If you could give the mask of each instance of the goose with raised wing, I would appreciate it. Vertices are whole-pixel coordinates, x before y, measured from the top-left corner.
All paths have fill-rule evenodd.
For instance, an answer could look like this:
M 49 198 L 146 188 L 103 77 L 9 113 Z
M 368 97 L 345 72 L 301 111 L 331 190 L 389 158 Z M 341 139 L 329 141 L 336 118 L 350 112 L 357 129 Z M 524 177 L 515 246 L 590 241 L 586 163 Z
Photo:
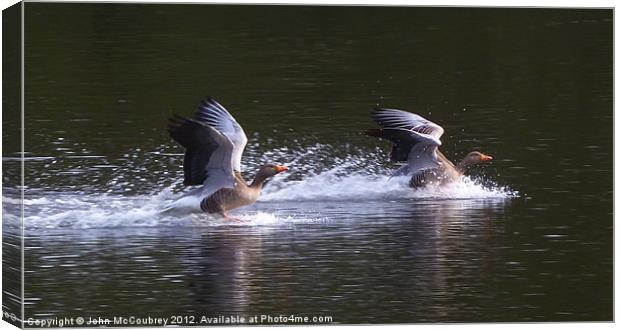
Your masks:
M 288 170 L 287 166 L 267 164 L 261 167 L 250 184 L 245 181 L 241 175 L 241 159 L 247 140 L 244 130 L 229 112 L 220 104 L 212 98 L 203 100 L 193 118 L 187 118 L 176 115 L 169 119 L 168 130 L 171 137 L 185 148 L 183 165 L 184 175 L 184 184 L 188 186 L 201 186 L 173 203 L 168 209 L 180 208 L 219 214 L 229 219 L 235 219 L 227 215 L 227 211 L 243 206 L 255 203 L 259 197 L 262 187 L 267 180 L 277 174 Z
M 367 135 L 391 141 L 393 144 L 390 156 L 391 162 L 406 163 L 394 172 L 393 176 L 411 175 L 410 186 L 414 188 L 423 187 L 430 184 L 445 184 L 458 180 L 470 166 L 488 162 L 494 158 L 477 151 L 470 152 L 456 165 L 446 158 L 437 148 L 442 145 L 440 139 L 444 132 L 442 127 L 418 115 L 403 110 L 383 108 L 375 108 L 371 115 L 372 120 L 381 128 L 370 129 L 366 130 Z

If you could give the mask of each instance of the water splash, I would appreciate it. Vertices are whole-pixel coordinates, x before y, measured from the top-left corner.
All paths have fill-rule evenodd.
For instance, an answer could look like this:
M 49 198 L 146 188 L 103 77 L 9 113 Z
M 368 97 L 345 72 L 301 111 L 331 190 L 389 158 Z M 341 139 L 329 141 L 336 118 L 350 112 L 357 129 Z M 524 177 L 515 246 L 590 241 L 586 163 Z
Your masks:
M 103 193 L 82 193 L 78 191 L 48 192 L 39 188 L 35 194 L 26 194 L 24 223 L 27 229 L 50 228 L 82 228 L 223 226 L 271 226 L 285 224 L 330 222 L 330 215 L 318 209 L 319 204 L 305 204 L 312 201 L 337 201 L 357 203 L 365 201 L 395 201 L 407 203 L 414 199 L 503 199 L 515 197 L 519 194 L 506 187 L 485 184 L 467 177 L 450 185 L 413 190 L 408 185 L 408 177 L 390 178 L 391 167 L 383 160 L 387 157 L 381 149 L 371 151 L 346 145 L 313 144 L 309 146 L 282 147 L 261 152 L 259 143 L 252 143 L 247 147 L 245 163 L 247 172 L 252 173 L 265 163 L 274 162 L 286 164 L 292 170 L 274 178 L 265 188 L 257 206 L 236 210 L 231 213 L 245 221 L 233 222 L 204 214 L 186 214 L 162 213 L 162 207 L 182 196 L 187 189 L 181 189 L 182 172 L 177 168 L 164 169 L 172 174 L 166 182 L 158 181 L 151 191 L 158 191 L 153 194 L 134 193 L 130 195 L 117 193 L 119 185 L 135 184 L 130 179 L 126 182 L 110 181 L 109 185 L 101 189 Z M 9 197 L 3 200 L 8 206 L 19 203 L 19 199 Z M 132 168 L 146 168 L 146 164 L 135 164 Z M 146 152 L 151 157 L 160 153 Z M 297 213 L 291 214 L 293 208 L 297 209 Z M 149 158 L 145 156 L 144 162 L 148 162 Z M 137 161 L 141 157 L 131 157 Z
M 277 181 L 266 188 L 261 199 L 267 201 L 296 201 L 319 200 L 364 200 L 387 199 L 420 199 L 425 198 L 448 199 L 470 199 L 509 198 L 518 197 L 518 192 L 513 191 L 508 188 L 496 185 L 492 186 L 485 186 L 478 181 L 465 176 L 458 181 L 444 186 L 431 186 L 415 190 L 409 187 L 409 178 L 404 176 L 398 177 L 392 177 L 385 175 L 368 175 L 357 173 L 353 173 L 347 176 L 340 175 L 337 170 L 329 170 L 319 174 L 310 176 L 299 181 Z
M 288 164 L 292 170 L 284 175 L 275 177 L 265 188 L 261 199 L 267 201 L 345 200 L 356 200 L 430 198 L 453 199 L 484 198 L 510 198 L 519 196 L 517 191 L 492 183 L 484 184 L 479 180 L 464 176 L 457 182 L 439 187 L 431 186 L 414 190 L 409 187 L 409 178 L 404 176 L 398 177 L 391 177 L 394 166 L 384 160 L 388 158 L 383 150 L 377 148 L 371 154 L 366 150 L 352 147 L 348 145 L 338 146 L 316 144 L 304 151 L 297 151 L 298 156 L 292 157 L 293 161 Z M 304 164 L 300 171 L 305 171 L 301 177 L 295 177 L 296 164 Z M 347 155 L 341 158 L 333 155 Z M 328 159 L 329 166 L 323 166 Z M 316 161 L 321 158 L 323 162 Z

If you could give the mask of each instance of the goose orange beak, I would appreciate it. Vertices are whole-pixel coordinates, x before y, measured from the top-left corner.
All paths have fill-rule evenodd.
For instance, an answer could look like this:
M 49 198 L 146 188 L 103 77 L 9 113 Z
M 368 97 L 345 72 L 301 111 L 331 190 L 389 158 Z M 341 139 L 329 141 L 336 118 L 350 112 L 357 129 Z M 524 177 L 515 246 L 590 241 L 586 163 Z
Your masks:
M 276 172 L 279 173 L 286 171 L 290 170 L 289 169 L 288 167 L 281 165 L 276 165 L 275 168 Z
M 482 154 L 481 159 L 483 161 L 489 161 L 493 159 L 493 157 L 490 157 L 492 156 Z

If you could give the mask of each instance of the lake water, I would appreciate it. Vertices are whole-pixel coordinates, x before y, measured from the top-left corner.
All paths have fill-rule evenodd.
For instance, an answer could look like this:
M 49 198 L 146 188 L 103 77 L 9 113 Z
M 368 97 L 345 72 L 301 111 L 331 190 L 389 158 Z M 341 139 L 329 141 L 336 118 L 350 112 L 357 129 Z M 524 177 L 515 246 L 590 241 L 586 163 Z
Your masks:
M 415 8 L 25 3 L 25 113 L 24 270 L 25 318 L 147 316 L 289 315 L 330 316 L 333 323 L 494 322 L 613 320 L 612 10 Z M 169 138 L 164 125 L 172 113 L 191 115 L 201 98 L 212 95 L 235 115 L 250 139 L 241 165 L 247 179 L 265 162 L 285 164 L 292 170 L 271 180 L 257 204 L 231 212 L 247 221 L 236 224 L 202 215 L 160 215 L 160 206 L 182 195 L 182 148 Z M 368 114 L 375 105 L 411 110 L 445 127 L 442 150 L 453 161 L 475 149 L 494 156 L 492 163 L 473 169 L 463 181 L 447 187 L 412 191 L 405 180 L 388 178 L 395 166 L 388 162 L 389 144 L 365 136 L 362 131 L 373 126 Z M 6 274 L 20 275 L 19 238 L 19 143 L 4 129 L 4 310 L 19 310 L 20 283 Z M 4 126 L 19 125 L 18 109 L 4 107 Z

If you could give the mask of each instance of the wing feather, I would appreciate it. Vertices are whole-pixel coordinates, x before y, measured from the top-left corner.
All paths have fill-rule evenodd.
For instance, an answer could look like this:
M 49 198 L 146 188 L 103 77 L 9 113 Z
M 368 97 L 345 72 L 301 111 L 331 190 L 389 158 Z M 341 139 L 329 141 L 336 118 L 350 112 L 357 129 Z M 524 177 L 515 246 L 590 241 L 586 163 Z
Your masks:
M 206 123 L 220 132 L 227 137 L 233 143 L 232 158 L 232 166 L 235 171 L 240 171 L 242 153 L 247 143 L 247 138 L 243 129 L 234 118 L 223 106 L 210 97 L 205 100 L 202 100 L 198 110 L 195 115 L 196 119 Z
M 440 140 L 431 135 L 421 133 L 403 128 L 383 128 L 385 129 L 369 130 L 366 132 L 370 135 L 388 139 L 394 143 L 392 158 L 393 161 L 395 156 L 402 157 L 402 153 L 396 155 L 395 152 L 404 150 L 408 150 L 406 157 L 398 158 L 399 161 L 406 161 L 407 165 L 395 173 L 395 175 L 402 175 L 405 171 L 409 173 L 414 173 L 426 169 L 438 167 L 440 163 L 438 157 L 438 148 L 441 144 Z
M 426 119 L 419 115 L 397 109 L 379 108 L 375 108 L 370 117 L 380 126 L 384 128 L 400 128 L 415 131 L 426 135 L 430 135 L 439 140 L 444 133 L 444 129 L 440 126 Z
M 384 108 L 374 108 L 371 114 L 371 118 L 382 128 L 378 129 L 372 129 L 365 131 L 368 135 L 386 139 L 393 143 L 390 159 L 395 162 L 406 162 L 410 163 L 424 154 L 428 154 L 426 147 L 422 149 L 421 145 L 436 144 L 441 146 L 440 138 L 444 132 L 442 127 L 418 115 L 401 110 Z M 421 166 L 428 158 L 423 156 L 423 161 L 417 165 Z M 409 170 L 414 172 L 415 168 L 410 167 Z M 410 158 L 413 155 L 415 159 Z
M 171 137 L 186 149 L 184 160 L 184 184 L 189 185 L 199 185 L 204 184 L 205 187 L 214 188 L 232 187 L 234 183 L 233 171 L 231 158 L 234 146 L 230 139 L 214 128 L 202 122 L 189 118 L 177 117 L 170 118 L 168 128 Z
M 440 140 L 430 135 L 419 133 L 415 131 L 410 131 L 411 140 L 413 144 L 407 160 L 410 171 L 414 173 L 422 170 L 439 167 L 440 163 L 437 154 L 438 148 L 441 144 Z

